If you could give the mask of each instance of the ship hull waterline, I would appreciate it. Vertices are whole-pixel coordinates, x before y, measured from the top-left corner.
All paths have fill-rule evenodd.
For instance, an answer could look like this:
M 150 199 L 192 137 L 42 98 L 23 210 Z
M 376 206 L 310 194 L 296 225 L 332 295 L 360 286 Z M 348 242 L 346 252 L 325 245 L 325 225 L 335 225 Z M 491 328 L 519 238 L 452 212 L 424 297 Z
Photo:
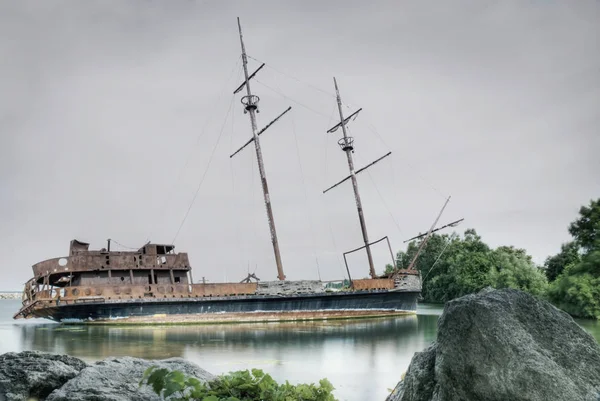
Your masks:
M 389 291 L 363 292 L 276 296 L 245 296 L 231 297 L 151 299 L 90 301 L 83 303 L 53 305 L 31 311 L 31 317 L 45 318 L 66 324 L 197 324 L 273 322 L 368 318 L 416 314 L 417 301 L 420 291 Z

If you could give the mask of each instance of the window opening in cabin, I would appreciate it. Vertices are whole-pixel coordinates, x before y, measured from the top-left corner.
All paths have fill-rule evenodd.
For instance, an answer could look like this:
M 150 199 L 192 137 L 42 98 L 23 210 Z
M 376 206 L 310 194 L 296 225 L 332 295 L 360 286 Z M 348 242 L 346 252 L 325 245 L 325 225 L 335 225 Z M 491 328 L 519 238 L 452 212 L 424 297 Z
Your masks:
M 174 281 L 175 283 L 179 283 L 181 282 L 181 278 L 179 277 L 174 277 Z

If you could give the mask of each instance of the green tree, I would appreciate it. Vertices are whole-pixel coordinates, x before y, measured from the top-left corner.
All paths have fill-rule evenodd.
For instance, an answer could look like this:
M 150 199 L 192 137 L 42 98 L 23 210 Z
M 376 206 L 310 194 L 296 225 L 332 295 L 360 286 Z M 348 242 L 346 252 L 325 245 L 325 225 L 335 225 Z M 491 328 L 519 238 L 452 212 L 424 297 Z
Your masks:
M 386 264 L 384 272 L 384 275 L 392 274 L 396 269 L 392 264 Z
M 569 225 L 569 232 L 573 237 L 573 243 L 563 246 L 561 253 L 549 259 L 546 267 L 554 272 L 558 272 L 548 291 L 548 296 L 551 301 L 560 308 L 575 316 L 600 319 L 600 199 L 590 201 L 589 206 L 581 206 L 578 218 Z
M 450 244 L 446 260 L 447 266 L 447 279 L 450 283 L 446 299 L 444 301 L 478 291 L 493 284 L 490 274 L 493 266 L 490 256 L 490 249 L 488 245 L 484 243 L 474 229 L 467 229 L 464 234 L 464 238 Z
M 580 261 L 579 246 L 576 242 L 569 242 L 561 245 L 561 252 L 553 256 L 547 258 L 544 263 L 545 270 L 548 281 L 554 281 L 563 271 L 565 267 L 571 264 L 577 263 Z
M 579 213 L 580 215 L 578 219 L 571 223 L 569 227 L 569 233 L 574 237 L 575 241 L 584 251 L 585 254 L 594 250 L 594 249 L 598 249 L 598 241 L 600 241 L 600 198 L 596 200 L 591 200 L 589 206 L 581 206 Z
M 488 286 L 499 288 L 516 288 L 538 295 L 543 295 L 547 287 L 547 282 L 542 271 L 535 266 L 530 255 L 525 250 L 515 248 L 511 246 L 503 246 L 493 250 L 484 242 L 474 229 L 467 229 L 462 236 L 456 234 L 432 235 L 417 259 L 415 265 L 416 269 L 420 271 L 422 279 L 422 296 L 426 302 L 441 303 L 471 293 L 476 292 Z M 406 251 L 397 252 L 397 263 L 399 267 L 406 268 L 416 253 L 422 240 L 410 242 Z
M 516 249 L 513 247 L 501 246 L 491 252 L 491 258 L 493 265 L 491 275 L 494 288 L 511 288 L 525 291 L 537 296 L 545 295 L 547 288 L 547 280 L 543 272 L 533 263 L 532 258 L 524 249 Z
M 551 285 L 548 294 L 551 301 L 557 306 L 572 315 L 580 317 L 600 319 L 600 247 L 585 255 L 579 263 L 571 264 L 566 267 L 563 272 Z
M 440 235 L 433 236 L 419 257 L 416 264 L 423 278 L 423 289 L 422 294 L 426 302 L 444 302 L 466 294 L 478 291 L 492 284 L 490 275 L 492 264 L 489 255 L 490 249 L 481 239 L 474 229 L 467 229 L 462 239 L 458 236 Z

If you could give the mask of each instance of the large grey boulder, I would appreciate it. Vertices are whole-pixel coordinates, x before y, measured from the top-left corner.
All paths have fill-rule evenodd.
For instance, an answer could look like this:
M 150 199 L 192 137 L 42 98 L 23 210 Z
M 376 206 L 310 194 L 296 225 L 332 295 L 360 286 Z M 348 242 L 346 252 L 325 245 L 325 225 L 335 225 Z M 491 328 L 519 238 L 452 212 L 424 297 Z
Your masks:
M 577 325 L 571 317 L 548 303 L 516 290 L 505 289 L 482 292 L 470 295 L 448 302 L 438 324 L 438 338 L 430 347 L 414 356 L 405 377 L 388 397 L 388 401 L 551 401 L 600 401 L 600 347 L 594 338 Z
M 27 351 L 19 353 L 12 352 L 0 355 L 0 401 L 17 401 L 33 399 L 44 399 L 55 389 L 59 387 L 77 375 L 80 371 L 88 366 L 85 362 L 70 356 L 48 354 L 34 351 Z
M 156 365 L 162 368 L 181 371 L 187 375 L 195 377 L 203 381 L 210 381 L 216 377 L 196 365 L 181 358 L 173 358 L 155 361 L 129 357 L 107 358 L 84 369 L 78 375 L 50 394 L 46 401 L 156 401 L 160 399 L 149 386 L 139 387 L 138 383 L 141 379 L 145 370 L 152 365 Z

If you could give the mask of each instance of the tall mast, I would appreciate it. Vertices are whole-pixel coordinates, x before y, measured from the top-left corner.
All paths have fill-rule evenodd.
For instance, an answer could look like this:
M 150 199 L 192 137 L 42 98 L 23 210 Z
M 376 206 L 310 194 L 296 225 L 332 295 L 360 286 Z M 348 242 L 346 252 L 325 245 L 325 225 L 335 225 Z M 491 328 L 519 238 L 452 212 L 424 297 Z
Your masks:
M 266 175 L 264 167 L 259 139 L 259 134 L 257 129 L 256 114 L 258 110 L 259 97 L 252 94 L 250 84 L 250 78 L 248 72 L 246 52 L 241 28 L 240 19 L 238 18 L 238 24 L 242 55 L 243 68 L 245 77 L 245 84 L 247 95 L 242 98 L 242 102 L 245 108 L 250 117 L 252 133 L 255 146 L 259 170 L 264 197 L 271 237 L 275 258 L 279 280 L 285 280 L 277 236 L 272 209 Z
M 353 150 L 353 138 L 347 135 L 346 122 L 343 115 L 341 98 L 336 80 L 334 76 L 334 82 L 341 127 L 343 134 L 343 138 L 338 142 L 343 150 L 346 154 L 356 203 L 362 234 L 367 254 L 369 265 L 370 274 L 372 278 L 376 278 L 376 274 L 369 242 L 367 230 L 364 215 L 355 172 L 352 154 Z

